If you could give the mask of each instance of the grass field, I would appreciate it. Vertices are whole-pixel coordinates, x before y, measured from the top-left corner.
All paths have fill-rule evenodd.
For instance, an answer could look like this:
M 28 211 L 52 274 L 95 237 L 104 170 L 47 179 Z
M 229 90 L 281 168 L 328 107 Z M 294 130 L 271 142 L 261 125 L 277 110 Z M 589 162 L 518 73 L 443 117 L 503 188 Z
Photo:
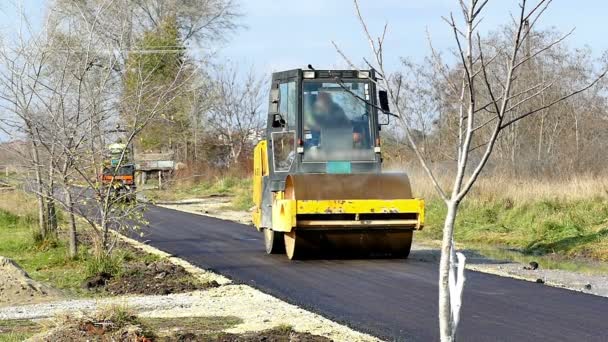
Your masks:
M 68 253 L 65 245 L 59 241 L 35 242 L 34 233 L 36 224 L 34 199 L 17 191 L 8 193 L 4 192 L 0 204 L 0 255 L 13 259 L 26 270 L 33 279 L 43 281 L 61 289 L 75 289 L 79 287 L 80 283 L 86 276 L 86 266 L 77 260 L 73 260 L 67 257 Z
M 2 192 L 0 199 L 0 255 L 13 259 L 35 280 L 45 283 L 62 290 L 68 294 L 79 296 L 84 295 L 91 296 L 91 292 L 81 288 L 82 282 L 89 277 L 103 271 L 112 274 L 119 274 L 125 261 L 133 257 L 129 251 L 119 249 L 110 257 L 103 259 L 97 259 L 84 243 L 80 245 L 80 254 L 75 258 L 70 258 L 64 237 L 43 241 L 36 241 L 34 237 L 36 226 L 36 205 L 34 197 L 19 191 Z M 60 219 L 60 229 L 65 223 Z M 62 236 L 62 230 L 58 233 Z
M 517 203 L 507 200 L 488 202 L 472 199 L 462 204 L 456 223 L 455 241 L 465 243 L 507 246 L 518 250 L 525 254 L 534 255 L 556 254 L 568 257 L 585 257 L 608 262 L 608 201 L 602 198 L 572 200 L 542 199 Z M 445 209 L 442 202 L 435 199 L 427 202 L 427 226 L 418 236 L 433 239 L 440 239 Z
M 455 238 L 457 242 L 480 246 L 499 246 L 512 248 L 528 255 L 556 255 L 572 258 L 582 257 L 608 262 L 608 182 L 605 178 L 581 177 L 565 180 L 525 180 L 494 176 L 481 178 L 467 198 L 461 205 L 456 223 Z M 427 225 L 418 237 L 430 239 L 440 239 L 442 226 L 446 211 L 445 207 L 424 176 L 420 175 L 412 178 L 413 188 L 417 196 L 427 199 Z

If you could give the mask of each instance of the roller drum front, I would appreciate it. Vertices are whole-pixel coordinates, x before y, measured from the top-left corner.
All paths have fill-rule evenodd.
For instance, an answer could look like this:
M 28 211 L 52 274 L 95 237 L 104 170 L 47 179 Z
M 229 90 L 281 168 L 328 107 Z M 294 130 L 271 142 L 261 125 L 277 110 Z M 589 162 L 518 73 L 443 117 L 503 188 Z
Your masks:
M 369 231 L 365 230 L 357 231 L 322 231 L 318 230 L 314 231 L 300 230 L 297 229 L 284 235 L 286 252 L 289 259 L 301 259 L 326 257 L 339 258 L 350 258 L 354 257 L 369 258 L 407 258 L 411 247 L 413 232 L 412 230 L 377 231 Z
M 292 200 L 313 202 L 313 208 L 303 208 L 296 206 L 296 220 L 298 225 L 290 232 L 284 235 L 287 256 L 291 259 L 326 257 L 345 258 L 359 257 L 363 258 L 378 257 L 407 258 L 411 247 L 413 231 L 418 219 L 394 218 L 395 213 L 369 209 L 363 209 L 367 201 L 411 198 L 411 190 L 408 178 L 403 174 L 361 174 L 343 175 L 321 174 L 299 174 L 288 176 L 286 181 L 285 198 Z M 322 204 L 314 205 L 315 200 L 321 203 L 325 200 L 334 200 L 333 205 L 338 207 L 326 208 Z M 349 210 L 362 210 L 362 214 L 348 214 Z M 366 216 L 373 215 L 374 219 L 360 219 Z M 412 229 L 406 228 L 412 225 Z M 305 211 L 303 216 L 301 210 Z M 356 209 L 352 208 L 359 205 Z

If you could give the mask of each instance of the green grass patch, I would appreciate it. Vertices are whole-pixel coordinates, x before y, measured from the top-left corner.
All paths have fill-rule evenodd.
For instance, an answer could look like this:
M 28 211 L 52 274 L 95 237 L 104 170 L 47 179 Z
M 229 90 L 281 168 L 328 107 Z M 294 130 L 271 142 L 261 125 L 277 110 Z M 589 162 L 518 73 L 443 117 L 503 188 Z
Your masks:
M 20 217 L 0 209 L 0 255 L 10 258 L 17 262 L 33 279 L 47 283 L 54 287 L 62 289 L 74 289 L 79 287 L 86 274 L 85 266 L 78 259 L 70 259 L 65 244 L 60 241 L 48 241 L 37 242 L 35 238 L 35 225 L 32 219 L 28 217 Z
M 124 263 L 135 258 L 132 252 L 118 248 L 110 257 L 98 259 L 83 243 L 79 247 L 79 256 L 70 259 L 66 243 L 60 239 L 54 239 L 39 241 L 36 237 L 36 226 L 35 219 L 30 216 L 18 216 L 0 208 L 0 255 L 13 259 L 35 280 L 48 284 L 53 287 L 60 289 L 70 295 L 81 296 L 89 296 L 93 293 L 86 290 L 81 287 L 84 280 L 93 275 L 103 272 L 120 276 Z M 143 257 L 137 256 L 153 262 L 158 257 L 147 254 Z M 101 291 L 94 295 L 105 295 Z
M 23 341 L 29 338 L 43 329 L 41 325 L 33 321 L 29 320 L 0 320 L 0 342 L 18 342 Z
M 490 202 L 467 200 L 461 205 L 456 223 L 455 238 L 457 242 L 474 244 L 507 246 L 519 250 L 525 254 L 539 256 L 555 254 L 571 258 L 580 257 L 590 258 L 602 261 L 608 261 L 608 200 L 599 197 L 590 199 L 574 200 L 543 199 L 538 201 L 528 201 L 521 203 L 515 203 L 507 199 Z M 442 230 L 446 209 L 441 201 L 432 199 L 427 202 L 426 228 L 418 235 L 429 239 L 441 239 Z

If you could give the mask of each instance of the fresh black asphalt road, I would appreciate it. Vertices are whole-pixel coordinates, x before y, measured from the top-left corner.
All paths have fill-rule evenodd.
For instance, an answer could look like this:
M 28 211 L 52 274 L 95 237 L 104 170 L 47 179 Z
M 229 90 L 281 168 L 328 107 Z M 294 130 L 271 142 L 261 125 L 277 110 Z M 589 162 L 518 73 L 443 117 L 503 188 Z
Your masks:
M 264 253 L 263 236 L 252 227 L 209 217 L 150 206 L 145 217 L 151 222 L 140 240 L 199 266 L 227 276 L 237 283 L 246 284 L 356 329 L 390 341 L 438 341 L 437 304 L 437 263 L 418 261 L 414 251 L 408 260 L 336 260 L 288 261 L 285 256 L 269 256 Z M 465 288 L 463 309 L 459 335 L 460 341 L 608 341 L 608 299 L 533 283 L 469 271 Z

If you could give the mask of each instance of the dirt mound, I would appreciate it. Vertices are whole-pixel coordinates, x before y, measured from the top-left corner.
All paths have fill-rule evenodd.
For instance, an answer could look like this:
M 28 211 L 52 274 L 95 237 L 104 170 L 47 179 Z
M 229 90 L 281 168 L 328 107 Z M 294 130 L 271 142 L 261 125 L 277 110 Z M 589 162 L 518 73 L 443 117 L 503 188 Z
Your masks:
M 226 333 L 217 331 L 201 322 L 202 326 L 190 326 L 187 319 L 177 322 L 171 322 L 171 329 L 165 327 L 156 320 L 156 324 L 140 320 L 136 315 L 124 308 L 115 307 L 96 312 L 91 316 L 75 319 L 68 316 L 62 320 L 56 321 L 56 328 L 33 337 L 30 341 L 114 341 L 137 342 L 197 342 L 201 341 L 212 342 L 331 342 L 332 340 L 328 338 L 308 333 L 299 333 L 289 326 L 279 326 L 273 329 L 256 332 L 249 332 L 240 334 Z
M 116 330 L 103 326 L 103 324 L 91 323 L 82 323 L 75 325 L 69 325 L 59 328 L 54 329 L 46 333 L 42 336 L 32 338 L 31 341 L 42 341 L 46 342 L 65 341 L 79 341 L 118 342 L 145 342 L 153 340 L 146 338 L 139 326 L 126 326 Z
M 110 311 L 97 313 L 93 316 L 76 319 L 65 317 L 63 321 L 56 322 L 57 326 L 49 331 L 33 337 L 30 341 L 43 341 L 47 342 L 62 341 L 83 341 L 116 342 L 142 342 L 153 341 L 145 336 L 148 334 L 139 323 L 136 316 L 122 310 L 108 310 Z
M 46 285 L 37 282 L 31 279 L 27 273 L 16 263 L 12 260 L 8 258 L 0 256 L 0 306 L 17 305 L 36 303 L 57 299 L 61 296 L 60 292 Z
M 168 295 L 167 294 L 188 292 L 220 286 L 216 282 L 206 283 L 200 283 L 191 278 L 190 274 L 186 272 L 184 268 L 165 261 L 151 263 L 147 265 L 144 263 L 135 263 L 131 265 L 126 272 L 119 277 L 111 280 L 106 287 L 106 290 L 113 294 L 118 294 Z
M 213 342 L 331 342 L 332 340 L 323 336 L 313 335 L 309 333 L 302 333 L 289 329 L 278 328 L 259 332 L 253 332 L 241 334 L 234 334 L 222 333 L 216 336 L 203 335 L 191 333 L 177 333 L 172 336 L 162 339 L 158 339 L 158 341 L 172 342 L 196 342 L 200 341 Z
M 275 329 L 258 332 L 253 332 L 242 334 L 231 334 L 223 333 L 210 335 L 187 332 L 177 332 L 167 336 L 158 336 L 153 332 L 148 331 L 140 325 L 136 324 L 127 325 L 119 328 L 114 326 L 112 322 L 96 322 L 88 321 L 63 326 L 52 330 L 41 336 L 36 337 L 31 340 L 36 341 L 42 341 L 46 342 L 57 341 L 92 341 L 107 342 L 113 341 L 126 342 L 333 342 L 328 338 L 308 333 L 302 333 L 291 330 L 279 329 Z
M 182 267 L 163 260 L 149 263 L 137 262 L 128 263 L 121 275 L 114 277 L 106 273 L 101 273 L 88 279 L 83 283 L 83 287 L 89 289 L 104 289 L 110 293 L 116 295 L 132 294 L 151 295 L 165 295 L 175 293 L 181 293 L 207 289 L 219 286 L 217 282 L 213 281 L 206 283 L 202 283 L 194 278 Z

